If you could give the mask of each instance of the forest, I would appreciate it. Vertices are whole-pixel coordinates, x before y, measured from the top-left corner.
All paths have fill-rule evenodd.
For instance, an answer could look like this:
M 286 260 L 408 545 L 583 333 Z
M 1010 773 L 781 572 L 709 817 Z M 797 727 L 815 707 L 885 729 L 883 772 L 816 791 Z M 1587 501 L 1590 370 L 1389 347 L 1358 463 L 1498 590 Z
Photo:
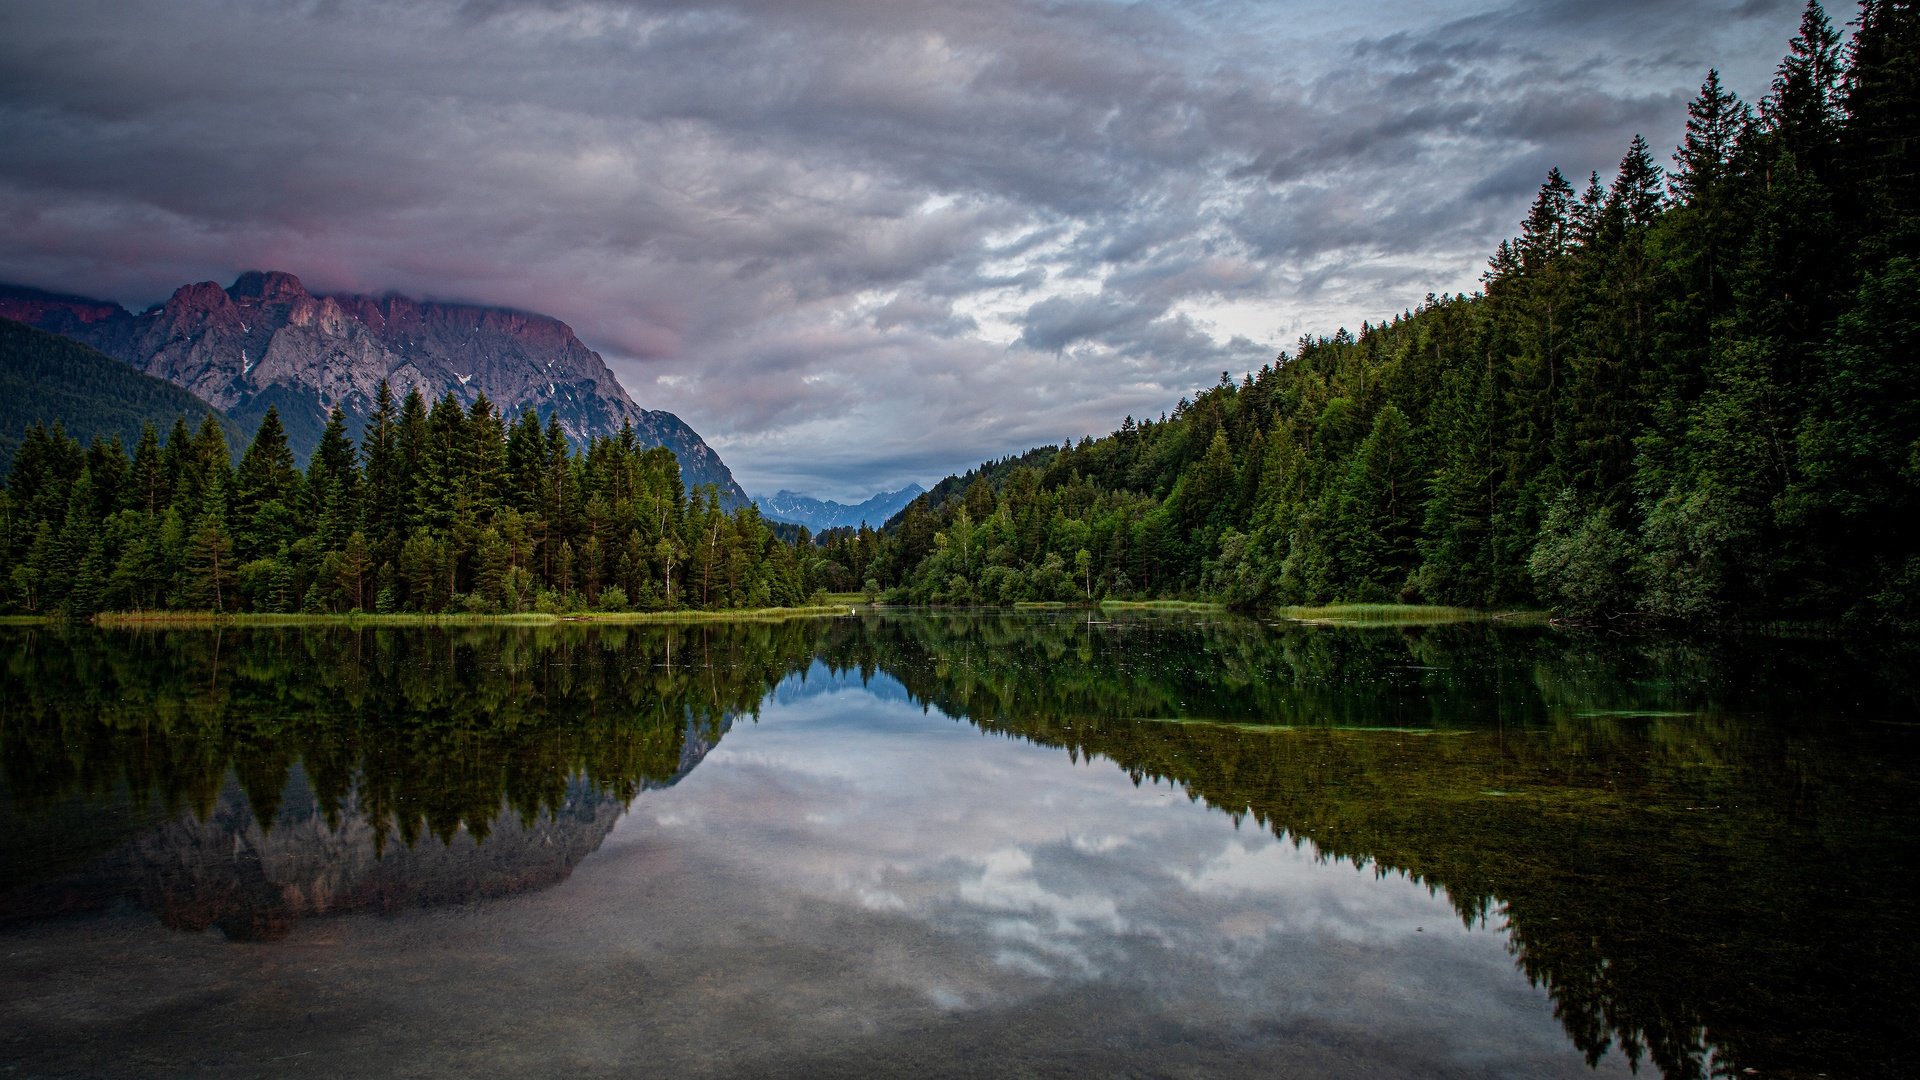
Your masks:
M 305 471 L 296 469 L 278 418 L 269 414 L 235 467 L 217 425 L 144 433 L 130 454 L 111 437 L 84 447 L 57 429 L 27 432 L 0 500 L 0 606 L 25 613 L 133 610 L 489 612 L 753 607 L 798 604 L 817 591 L 857 590 L 901 604 L 975 604 L 1171 597 L 1212 599 L 1251 609 L 1340 599 L 1551 608 L 1569 617 L 1691 624 L 1781 618 L 1920 626 L 1920 547 L 1907 523 L 1920 507 L 1920 320 L 1912 306 L 1920 291 L 1920 10 L 1905 0 L 1866 0 L 1845 34 L 1812 2 L 1764 100 L 1744 103 L 1711 71 L 1688 108 L 1685 139 L 1666 165 L 1636 136 L 1610 182 L 1549 172 L 1516 237 L 1499 245 L 1474 295 L 1435 296 L 1391 319 L 1308 339 L 1236 382 L 1229 373 L 1157 419 L 1126 419 L 1111 435 L 1007 458 L 938 484 L 881 529 L 778 534 L 749 507 L 726 513 L 711 491 L 684 491 L 670 452 L 638 447 L 630 431 L 577 448 L 533 415 L 505 419 L 489 403 L 383 399 L 357 448 L 337 415 Z
M 1752 108 L 1709 73 L 1688 109 L 1684 142 L 1664 167 L 1643 139 L 1633 139 L 1610 183 L 1549 172 L 1516 238 L 1499 245 L 1474 296 L 1434 297 L 1388 321 L 1309 340 L 1236 383 L 1229 375 L 1155 421 L 1127 419 L 1113 434 L 992 464 L 940 486 L 906 510 L 877 542 L 860 534 L 828 537 L 832 560 L 914 602 L 998 602 L 1138 595 L 1207 597 L 1250 608 L 1334 600 L 1413 600 L 1473 606 L 1547 606 L 1574 617 L 1691 623 L 1760 618 L 1811 618 L 1912 626 L 1920 619 L 1920 546 L 1909 523 L 1920 508 L 1920 319 L 1913 305 L 1920 292 L 1920 12 L 1913 3 L 1863 3 L 1849 41 L 1810 3 L 1765 99 Z
M 148 426 L 129 458 L 117 440 L 98 437 L 85 449 L 58 429 L 30 428 L 15 458 L 3 503 L 8 604 L 15 610 L 82 616 L 99 611 L 516 613 L 792 606 L 805 601 L 818 551 L 799 537 L 784 542 L 750 505 L 727 513 L 712 488 L 686 492 L 672 452 L 639 445 L 630 427 L 576 452 L 558 425 L 527 412 L 510 425 L 483 395 L 465 408 L 449 393 L 429 407 L 417 390 L 398 403 L 384 384 L 360 447 L 348 439 L 344 414 L 336 407 L 306 470 L 298 470 L 277 414 L 270 408 L 236 467 L 220 428 L 208 417 L 195 432 L 178 419 L 164 441 Z

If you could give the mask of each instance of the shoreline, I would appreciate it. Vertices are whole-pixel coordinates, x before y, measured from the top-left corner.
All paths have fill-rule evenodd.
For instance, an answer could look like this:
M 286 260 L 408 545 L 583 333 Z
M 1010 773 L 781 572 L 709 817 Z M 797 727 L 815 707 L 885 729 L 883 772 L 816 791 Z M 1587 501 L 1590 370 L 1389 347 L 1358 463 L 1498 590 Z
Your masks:
M 1429 605 L 1367 603 L 1282 606 L 1254 611 L 1236 611 L 1221 603 L 1191 600 L 1105 600 L 1093 602 L 1023 602 L 1008 606 L 919 606 L 870 603 L 858 594 L 829 595 L 828 603 L 751 609 L 686 609 L 670 611 L 483 614 L 467 613 L 222 613 L 185 611 L 101 612 L 82 620 L 59 615 L 0 614 L 0 628 L 81 627 L 108 630 L 223 628 L 247 629 L 343 627 L 357 629 L 369 628 L 600 625 L 655 625 L 747 621 L 767 622 L 909 611 L 997 611 L 1035 613 L 1094 611 L 1205 615 L 1233 615 L 1273 624 L 1288 623 L 1365 629 L 1482 622 L 1577 632 L 1593 628 L 1587 624 L 1563 621 L 1547 610 L 1470 608 Z M 1718 625 L 1712 629 L 1636 626 L 1614 630 L 1628 635 L 1715 637 L 1731 634 L 1773 637 L 1846 638 L 1860 636 L 1843 625 L 1772 619 Z
M 781 621 L 786 619 L 843 616 L 852 611 L 849 605 L 812 605 L 796 607 L 680 611 L 481 614 L 459 613 L 356 613 L 334 614 L 173 612 L 101 612 L 83 623 L 54 616 L 26 616 L 9 618 L 8 625 L 47 625 L 68 623 L 102 629 L 278 628 L 335 627 L 363 628 L 493 626 L 556 626 L 572 624 L 631 625 L 733 621 Z

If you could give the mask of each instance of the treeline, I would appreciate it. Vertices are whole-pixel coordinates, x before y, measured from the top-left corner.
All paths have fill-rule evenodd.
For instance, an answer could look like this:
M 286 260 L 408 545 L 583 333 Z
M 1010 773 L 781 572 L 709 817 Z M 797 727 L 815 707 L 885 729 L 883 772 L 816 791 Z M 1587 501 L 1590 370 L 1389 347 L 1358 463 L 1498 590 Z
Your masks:
M 102 610 L 181 609 L 218 612 L 515 612 L 698 608 L 751 608 L 799 604 L 810 595 L 820 554 L 803 536 L 781 541 L 750 505 L 727 512 L 711 487 L 686 492 L 672 451 L 639 446 L 631 426 L 575 452 L 557 423 L 526 413 L 510 425 L 484 396 L 464 408 L 450 393 L 429 407 L 417 390 L 398 403 L 384 382 L 360 446 L 348 439 L 344 414 L 336 407 L 306 470 L 298 470 L 277 412 L 270 408 L 236 468 L 222 430 L 210 417 L 194 432 L 179 419 L 163 441 L 149 424 L 129 457 L 118 438 L 98 438 L 84 448 L 56 426 L 28 429 L 0 498 L 0 603 L 9 611 L 83 616 Z
M 1768 95 L 1755 110 L 1707 75 L 1669 169 L 1636 137 L 1609 185 L 1594 173 L 1579 187 L 1552 171 L 1516 238 L 1499 246 L 1477 295 L 1434 298 L 1390 321 L 1311 340 L 1236 384 L 1227 378 L 1165 416 L 1024 461 L 987 466 L 967 484 L 948 482 L 906 509 L 881 536 L 840 532 L 825 538 L 835 573 L 919 602 L 996 602 L 1196 594 L 1248 605 L 1393 598 L 1474 605 L 1543 604 L 1586 617 L 1624 614 L 1689 622 L 1766 614 L 1920 623 L 1920 548 L 1908 523 L 1920 508 L 1920 261 L 1920 15 L 1914 3 L 1868 0 L 1846 44 L 1817 4 L 1810 4 Z
M 24 629 L 1 637 L 8 724 L 0 758 L 10 797 L 29 812 L 57 812 L 80 796 L 125 799 L 165 816 L 213 817 L 225 784 L 236 781 L 264 830 L 270 828 L 297 767 L 330 817 L 356 804 L 379 840 L 391 833 L 409 847 L 429 835 L 447 844 L 464 831 L 480 841 L 504 805 L 526 820 L 563 811 L 575 777 L 625 802 L 643 789 L 673 784 L 740 717 L 751 716 L 782 679 L 807 669 L 818 636 L 815 620 L 638 627 L 461 628 L 256 631 L 223 636 L 191 630 L 125 636 Z M 6 847 L 16 836 L 0 837 L 0 867 L 32 866 L 38 853 Z

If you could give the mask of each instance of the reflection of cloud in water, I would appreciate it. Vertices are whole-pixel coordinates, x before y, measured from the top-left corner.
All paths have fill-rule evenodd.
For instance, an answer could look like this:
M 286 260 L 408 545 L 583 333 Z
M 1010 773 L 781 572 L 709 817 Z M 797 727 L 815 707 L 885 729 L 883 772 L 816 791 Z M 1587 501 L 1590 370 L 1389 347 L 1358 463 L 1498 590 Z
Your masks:
M 1445 896 L 1401 875 L 1315 857 L 1314 848 L 1234 825 L 1164 784 L 1135 784 L 1108 762 L 1067 766 L 1058 750 L 990 735 L 914 705 L 889 702 L 815 674 L 806 693 L 768 705 L 756 726 L 735 732 L 680 789 L 634 807 L 635 824 L 618 828 L 602 857 L 618 858 L 624 845 L 656 843 L 654 824 L 674 824 L 673 842 L 724 863 L 781 913 L 790 943 L 823 950 L 849 917 L 885 920 L 867 931 L 881 941 L 932 935 L 911 948 L 871 950 L 869 973 L 945 1010 L 1003 1010 L 1085 993 L 1138 995 L 1174 1022 L 1215 1031 L 1319 1023 L 1464 1055 L 1474 1032 L 1498 1030 L 1503 1054 L 1564 1053 L 1565 1045 L 1544 996 L 1515 971 L 1502 934 L 1464 927 Z M 685 803 L 728 810 L 685 813 Z
M 1092 976 L 1100 973 L 1095 963 L 1071 939 L 1089 931 L 1105 930 L 1116 935 L 1127 931 L 1113 898 L 1089 893 L 1062 894 L 1051 891 L 1035 880 L 1033 859 L 1022 849 L 1002 849 L 988 854 L 977 880 L 961 881 L 957 898 L 975 907 L 1003 914 L 988 921 L 992 936 L 1002 942 L 1001 961 L 1043 975 L 1053 974 L 1057 968 L 1048 961 L 1060 961 L 1077 974 Z
M 156 933 L 151 920 L 110 913 L 91 924 L 47 921 L 27 947 L 0 956 L 0 982 L 33 980 L 34 994 L 0 1005 L 0 1028 L 36 1051 L 34 1071 L 75 1074 L 128 1072 L 118 1047 L 137 1046 L 143 1062 L 189 1062 L 206 1075 L 256 1075 L 268 1058 L 323 1062 L 338 1075 L 792 1075 L 1107 1074 L 1144 1070 L 1193 1075 L 1590 1075 L 1554 1020 L 1550 1001 L 1517 973 L 1500 934 L 1463 928 L 1444 897 L 1402 877 L 1328 861 L 1195 803 L 1165 784 L 1137 784 L 1106 760 L 1074 765 L 1061 750 L 988 732 L 858 688 L 858 678 L 813 677 L 803 693 L 766 703 L 757 723 L 737 725 L 672 789 L 647 792 L 565 882 L 500 901 L 294 924 L 280 943 L 242 950 L 206 935 Z M 1600 1071 L 1625 1069 L 1617 1054 Z

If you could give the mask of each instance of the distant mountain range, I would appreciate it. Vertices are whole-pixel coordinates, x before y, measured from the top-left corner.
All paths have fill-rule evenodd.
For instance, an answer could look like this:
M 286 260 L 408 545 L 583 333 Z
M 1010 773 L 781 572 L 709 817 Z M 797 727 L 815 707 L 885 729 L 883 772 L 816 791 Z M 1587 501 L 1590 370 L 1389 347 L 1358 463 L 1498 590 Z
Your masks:
M 190 429 L 198 427 L 208 415 L 216 418 L 232 444 L 245 438 L 238 425 L 212 406 L 175 385 L 134 371 L 123 363 L 86 345 L 6 319 L 0 319 L 0 479 L 6 476 L 23 432 L 35 423 L 58 424 L 83 446 L 96 437 L 118 437 L 131 455 L 145 424 L 152 423 L 163 439 L 176 418 L 183 418 Z
M 763 516 L 774 520 L 803 525 L 816 532 L 835 527 L 858 527 L 862 522 L 877 528 L 924 491 L 916 482 L 896 491 L 879 493 L 858 504 L 848 505 L 828 500 L 821 500 L 783 489 L 770 497 L 757 497 L 754 501 Z
M 400 295 L 315 295 L 290 273 L 251 271 L 224 289 L 212 281 L 183 286 L 167 301 L 136 315 L 113 302 L 0 284 L 0 316 L 84 343 L 141 371 L 190 391 L 234 419 L 249 436 L 268 407 L 277 407 L 295 453 L 303 460 L 317 443 L 330 408 L 339 404 L 356 436 L 372 410 L 378 383 L 388 381 L 398 399 L 415 387 L 431 400 L 450 392 L 465 405 L 484 393 L 509 419 L 528 409 L 557 420 L 576 443 L 617 432 L 629 421 L 643 444 L 665 446 L 677 454 L 688 485 L 714 484 L 731 506 L 749 501 L 717 454 L 676 415 L 637 407 L 597 353 L 586 347 L 566 324 L 547 316 L 504 308 L 414 300 Z

